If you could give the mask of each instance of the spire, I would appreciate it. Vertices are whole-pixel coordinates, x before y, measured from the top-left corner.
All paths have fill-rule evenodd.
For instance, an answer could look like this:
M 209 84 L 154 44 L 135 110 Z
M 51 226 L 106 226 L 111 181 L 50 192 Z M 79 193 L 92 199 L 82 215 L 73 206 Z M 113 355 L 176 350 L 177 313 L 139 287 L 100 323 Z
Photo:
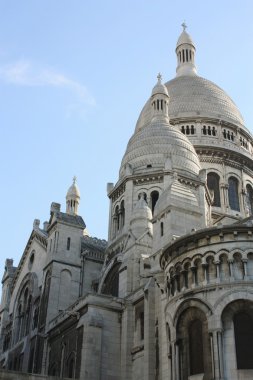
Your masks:
M 78 187 L 76 183 L 77 179 L 75 175 L 73 178 L 73 182 L 68 191 L 66 197 L 66 213 L 73 215 L 77 215 L 78 213 L 78 208 L 80 200 L 80 192 Z
M 168 114 L 169 96 L 168 91 L 166 87 L 162 82 L 162 75 L 158 72 L 157 78 L 157 82 L 152 91 L 151 98 L 151 103 L 153 110 L 153 118 L 166 118 L 167 123 L 169 120 Z
M 176 51 L 178 64 L 176 72 L 177 72 L 177 76 L 187 76 L 196 75 L 197 73 L 195 65 L 195 52 L 196 50 L 193 42 L 191 37 L 186 31 L 187 26 L 185 22 L 182 23 L 183 30 L 177 42 Z

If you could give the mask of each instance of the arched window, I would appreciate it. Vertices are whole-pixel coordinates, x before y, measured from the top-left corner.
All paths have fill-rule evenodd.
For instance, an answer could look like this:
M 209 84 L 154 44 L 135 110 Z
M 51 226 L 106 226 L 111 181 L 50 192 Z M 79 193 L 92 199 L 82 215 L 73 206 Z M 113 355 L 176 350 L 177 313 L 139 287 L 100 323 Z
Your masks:
M 188 329 L 189 339 L 189 346 L 190 368 L 190 375 L 196 375 L 194 374 L 204 373 L 204 366 L 203 347 L 202 326 L 202 322 L 198 319 L 194 319 L 190 324 Z
M 228 181 L 228 185 L 229 185 L 228 189 L 229 203 L 231 209 L 236 211 L 240 211 L 239 199 L 238 190 L 238 180 L 234 177 L 230 177 Z
M 245 312 L 240 312 L 235 314 L 233 319 L 234 323 L 235 344 L 236 346 L 237 369 L 253 369 L 253 362 L 252 358 L 253 346 L 253 321 L 251 317 Z
M 28 300 L 25 313 L 25 334 L 23 335 L 27 336 L 30 330 L 30 321 L 31 313 L 32 303 L 32 299 L 31 294 L 28 299 Z
M 125 213 L 124 200 L 122 200 L 121 203 L 120 207 L 121 223 L 121 227 L 123 227 L 125 223 Z
M 115 217 L 116 227 L 116 231 L 120 230 L 119 229 L 119 207 L 117 204 L 115 211 Z
M 151 194 L 151 208 L 153 214 L 154 210 L 154 209 L 159 197 L 159 192 L 157 191 L 152 191 Z
M 212 203 L 213 206 L 219 207 L 221 206 L 220 199 L 220 188 L 219 183 L 220 179 L 218 175 L 216 173 L 210 172 L 212 173 L 208 173 L 207 178 L 207 185 L 210 192 L 213 198 Z
M 252 187 L 248 184 L 247 183 L 246 190 L 246 209 L 247 209 L 246 211 L 250 214 L 248 215 L 252 215 L 253 213 L 253 192 Z
M 118 264 L 114 265 L 110 271 L 109 272 L 105 280 L 103 287 L 102 293 L 104 294 L 111 295 L 115 297 L 118 297 L 119 279 L 119 269 L 121 265 L 119 262 Z

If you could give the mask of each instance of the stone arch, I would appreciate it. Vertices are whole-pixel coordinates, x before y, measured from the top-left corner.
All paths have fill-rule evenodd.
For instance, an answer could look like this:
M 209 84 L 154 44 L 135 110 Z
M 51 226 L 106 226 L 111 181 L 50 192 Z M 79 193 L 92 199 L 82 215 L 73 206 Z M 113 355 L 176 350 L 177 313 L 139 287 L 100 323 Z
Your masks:
M 218 320 L 221 320 L 221 316 L 223 311 L 228 304 L 232 302 L 240 299 L 247 300 L 253 302 L 253 289 L 252 291 L 248 289 L 242 288 L 239 288 L 228 291 L 225 294 L 218 298 L 213 307 L 213 311 L 216 316 Z
M 101 290 L 102 290 L 101 293 L 114 296 L 114 297 L 118 297 L 119 287 L 119 271 L 121 264 L 120 262 L 114 262 L 114 264 L 108 272 L 107 275 L 104 280 Z
M 213 314 L 213 312 L 211 304 L 210 304 L 205 301 L 204 303 L 204 301 L 197 298 L 191 298 L 182 302 L 178 307 L 174 314 L 173 321 L 173 325 L 177 325 L 179 316 L 183 313 L 182 312 L 188 308 L 193 307 L 195 307 L 199 309 L 204 313 L 206 314 L 208 318 Z M 166 309 L 168 306 L 167 304 Z
M 216 254 L 214 251 L 206 251 L 203 255 L 203 262 L 206 263 L 208 262 L 206 261 L 208 257 L 213 257 L 215 260 Z
M 252 360 L 253 342 L 253 301 L 240 298 L 229 302 L 223 310 L 221 316 L 221 320 L 223 331 L 224 361 L 226 378 L 235 378 L 238 371 L 243 370 L 243 371 L 247 370 L 247 378 L 252 378 L 253 374 L 253 364 Z
M 202 374 L 206 379 L 211 380 L 212 374 L 211 353 L 211 349 L 208 330 L 208 314 L 203 309 L 203 304 L 201 308 L 191 305 L 183 310 L 178 316 L 176 326 L 177 342 L 179 361 L 181 364 L 178 369 L 180 379 L 184 380 L 188 380 L 190 376 L 198 375 Z
M 111 271 L 112 267 L 118 263 L 119 263 L 121 267 L 122 261 L 122 257 L 121 253 L 119 253 L 109 261 L 108 265 L 104 268 L 103 272 L 100 278 L 98 290 L 98 293 L 102 293 L 102 289 L 106 278 L 107 277 L 109 272 Z

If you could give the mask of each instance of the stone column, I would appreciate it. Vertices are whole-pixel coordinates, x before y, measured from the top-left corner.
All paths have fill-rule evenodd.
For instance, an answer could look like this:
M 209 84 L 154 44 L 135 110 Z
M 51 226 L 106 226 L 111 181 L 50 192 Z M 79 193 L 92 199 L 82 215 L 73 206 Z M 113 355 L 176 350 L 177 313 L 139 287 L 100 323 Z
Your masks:
M 134 330 L 134 326 L 133 307 L 131 303 L 127 303 L 124 311 L 122 315 L 122 325 L 121 340 L 122 344 L 121 349 L 121 376 L 119 376 L 119 380 L 132 380 L 132 361 L 131 350 L 133 346 L 134 342 L 133 336 Z
M 243 260 L 244 272 L 244 280 L 248 280 L 248 274 L 247 265 L 248 259 L 243 259 L 242 262 Z
M 219 364 L 220 378 L 218 379 L 223 380 L 224 378 L 224 374 L 223 357 L 223 350 L 222 335 L 222 331 L 220 330 L 218 331 L 217 332 L 218 347 L 219 353 Z
M 222 330 L 218 329 L 211 332 L 210 335 L 211 350 L 212 358 L 213 379 L 214 380 L 222 380 L 224 379 L 223 358 L 222 337 Z
M 155 298 L 154 294 L 155 292 L 154 285 L 153 280 L 148 288 L 145 292 L 144 301 L 144 380 L 154 380 L 156 375 L 156 355 L 155 334 L 155 306 L 154 308 Z M 159 343 L 157 347 L 160 347 Z
M 97 380 L 101 380 L 101 354 L 102 332 L 102 327 L 88 324 L 84 326 L 83 335 L 83 341 L 81 357 L 82 357 L 80 376 L 81 379 Z
M 197 284 L 196 283 L 196 274 L 197 268 L 194 266 L 190 267 L 190 268 L 192 272 L 193 279 L 192 288 L 195 288 Z
M 233 264 L 234 260 L 232 259 L 228 259 L 229 268 L 230 272 L 230 276 L 231 280 L 234 280 Z
M 216 267 L 216 275 L 217 281 L 219 284 L 220 280 L 220 261 L 218 260 L 214 262 L 214 263 Z
M 202 265 L 204 272 L 204 278 L 203 285 L 206 285 L 208 281 L 207 277 L 207 273 L 208 265 L 207 263 L 202 263 Z

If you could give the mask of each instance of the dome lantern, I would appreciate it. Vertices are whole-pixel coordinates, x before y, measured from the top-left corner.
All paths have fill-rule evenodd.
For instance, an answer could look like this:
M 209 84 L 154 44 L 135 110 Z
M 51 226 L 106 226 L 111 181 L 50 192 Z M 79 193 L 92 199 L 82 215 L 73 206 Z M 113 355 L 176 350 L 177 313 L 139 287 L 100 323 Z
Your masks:
M 165 118 L 168 123 L 169 121 L 168 111 L 169 103 L 169 96 L 168 91 L 166 87 L 162 82 L 162 75 L 158 72 L 157 79 L 157 83 L 153 89 L 152 91 L 151 98 L 151 104 L 153 112 L 153 118 L 161 118 L 159 117 Z
M 73 178 L 73 183 L 70 187 L 67 193 L 66 198 L 66 213 L 73 215 L 77 215 L 78 213 L 78 208 L 80 200 L 80 192 L 76 182 L 77 179 L 75 175 Z
M 195 52 L 196 50 L 193 42 L 191 37 L 190 36 L 186 31 L 187 26 L 184 21 L 182 25 L 183 29 L 183 31 L 180 36 L 177 43 L 176 50 L 178 65 L 176 70 L 177 74 L 177 76 L 192 75 L 197 75 L 197 72 L 195 64 Z

